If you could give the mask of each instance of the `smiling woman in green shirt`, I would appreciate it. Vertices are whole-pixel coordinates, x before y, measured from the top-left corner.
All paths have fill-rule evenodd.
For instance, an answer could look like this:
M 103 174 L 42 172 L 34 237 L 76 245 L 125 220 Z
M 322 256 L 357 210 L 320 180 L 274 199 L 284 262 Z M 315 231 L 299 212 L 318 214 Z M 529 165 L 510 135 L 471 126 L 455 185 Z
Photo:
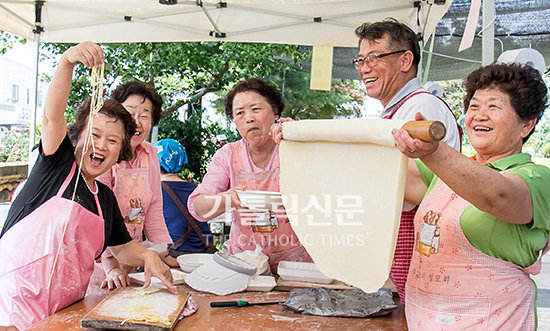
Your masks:
M 393 132 L 397 146 L 403 154 L 420 160 L 410 162 L 404 200 L 420 205 L 415 218 L 415 246 L 406 286 L 406 310 L 407 322 L 410 330 L 432 330 L 444 328 L 448 330 L 536 330 L 536 286 L 529 275 L 540 272 L 540 257 L 548 243 L 550 215 L 550 169 L 533 163 L 529 154 L 522 153 L 523 145 L 531 135 L 547 104 L 547 89 L 538 71 L 530 67 L 513 64 L 493 64 L 474 71 L 466 79 L 466 95 L 464 101 L 466 133 L 477 154 L 470 158 L 463 155 L 442 142 L 424 142 L 413 138 L 404 130 Z M 416 120 L 423 120 L 421 115 L 417 114 Z

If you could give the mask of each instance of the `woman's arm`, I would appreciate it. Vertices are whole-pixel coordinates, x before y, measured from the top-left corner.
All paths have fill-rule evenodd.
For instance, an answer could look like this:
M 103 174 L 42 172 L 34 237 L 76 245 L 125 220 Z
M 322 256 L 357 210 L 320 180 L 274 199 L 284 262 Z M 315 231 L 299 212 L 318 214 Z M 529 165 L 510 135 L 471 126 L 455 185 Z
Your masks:
M 529 187 L 521 177 L 511 174 L 501 173 L 469 158 L 445 144 L 437 142 L 424 142 L 418 139 L 412 139 L 406 130 L 394 130 L 393 133 L 397 146 L 403 154 L 413 158 L 417 157 L 456 193 L 471 203 L 480 210 L 488 213 L 508 223 L 527 224 L 533 220 L 533 209 Z
M 109 247 L 116 258 L 123 263 L 132 266 L 139 266 L 143 265 L 145 270 L 144 272 L 145 278 L 144 287 L 149 287 L 151 280 L 151 276 L 154 276 L 160 279 L 172 293 L 176 294 L 178 292 L 172 282 L 172 275 L 170 269 L 160 258 L 156 253 L 146 249 L 131 240 L 130 242 L 117 246 L 113 246 Z
M 247 186 L 236 186 L 226 191 L 214 195 L 202 194 L 196 197 L 194 201 L 194 210 L 201 219 L 211 219 L 220 215 L 231 208 L 247 208 L 242 205 L 235 190 L 245 190 Z
M 64 52 L 56 69 L 46 96 L 42 124 L 42 147 L 44 155 L 51 155 L 56 151 L 66 135 L 67 129 L 67 124 L 64 116 L 70 91 L 73 70 L 75 63 L 79 61 L 88 67 L 98 66 L 103 63 L 104 59 L 101 47 L 91 42 L 87 41 L 79 44 L 70 48 Z
M 232 207 L 239 208 L 243 207 L 235 190 L 244 190 L 247 188 L 242 186 L 231 187 L 234 182 L 233 154 L 231 145 L 227 145 L 216 152 L 212 160 L 208 165 L 208 170 L 201 183 L 188 198 L 188 209 L 192 215 L 203 221 L 217 217 Z
M 0 326 L 0 331 L 19 331 L 16 327 L 12 326 Z

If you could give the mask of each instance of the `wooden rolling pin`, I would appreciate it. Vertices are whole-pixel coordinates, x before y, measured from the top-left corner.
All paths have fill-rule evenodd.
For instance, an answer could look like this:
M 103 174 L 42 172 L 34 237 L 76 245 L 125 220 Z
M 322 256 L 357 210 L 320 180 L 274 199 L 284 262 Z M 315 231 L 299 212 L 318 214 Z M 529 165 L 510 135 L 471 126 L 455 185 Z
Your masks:
M 400 128 L 407 130 L 411 137 L 425 141 L 440 141 L 444 137 L 446 133 L 446 129 L 443 123 L 439 121 L 408 121 Z

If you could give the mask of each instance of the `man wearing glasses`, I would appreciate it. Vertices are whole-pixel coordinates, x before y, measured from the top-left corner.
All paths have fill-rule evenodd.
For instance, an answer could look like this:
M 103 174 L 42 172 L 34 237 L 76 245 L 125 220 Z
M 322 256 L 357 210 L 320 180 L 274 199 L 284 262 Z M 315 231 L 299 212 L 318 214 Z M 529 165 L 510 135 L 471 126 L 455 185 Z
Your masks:
M 366 88 L 369 96 L 380 100 L 384 107 L 380 117 L 388 119 L 405 119 L 414 120 L 415 113 L 420 112 L 428 120 L 437 120 L 443 122 L 447 130 L 443 141 L 455 149 L 460 151 L 461 141 L 458 125 L 452 112 L 444 101 L 422 88 L 420 79 L 416 77 L 420 56 L 420 48 L 416 34 L 406 25 L 401 23 L 394 19 L 387 19 L 374 23 L 364 23 L 354 31 L 359 38 L 359 54 L 353 61 Z M 413 223 L 416 206 L 404 206 L 393 264 L 390 273 L 390 277 L 398 291 L 401 301 L 405 303 L 405 285 L 414 246 L 414 230 Z

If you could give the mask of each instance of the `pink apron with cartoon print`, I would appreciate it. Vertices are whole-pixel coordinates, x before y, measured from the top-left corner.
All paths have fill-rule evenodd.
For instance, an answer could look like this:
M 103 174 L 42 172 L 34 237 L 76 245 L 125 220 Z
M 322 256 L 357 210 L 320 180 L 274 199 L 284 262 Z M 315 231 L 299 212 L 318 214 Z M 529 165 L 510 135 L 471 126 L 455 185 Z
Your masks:
M 469 203 L 455 193 L 444 183 L 440 180 L 420 206 L 415 218 L 415 245 L 406 287 L 406 312 L 407 322 L 409 330 L 534 330 L 535 326 L 534 304 L 535 290 L 533 283 L 527 272 L 540 267 L 540 259 L 531 267 L 524 269 L 516 264 L 486 255 L 472 246 L 465 236 L 460 226 L 460 217 Z
M 117 198 L 120 210 L 124 218 L 125 223 L 129 233 L 134 241 L 138 243 L 143 241 L 144 216 L 149 208 L 152 194 L 149 188 L 149 175 L 147 154 L 143 153 L 140 156 L 140 167 L 132 169 L 121 168 L 119 164 L 115 164 L 114 168 L 117 180 L 113 190 Z
M 114 174 L 117 179 L 113 191 L 117 199 L 120 211 L 123 216 L 126 227 L 134 242 L 139 243 L 143 241 L 143 236 L 145 216 L 150 205 L 152 193 L 149 187 L 149 175 L 147 154 L 143 153 L 140 156 L 140 167 L 131 169 L 121 168 L 119 164 L 114 164 Z M 132 272 L 136 268 L 120 264 L 121 268 L 126 272 Z M 109 257 L 113 256 L 108 248 L 101 256 Z
M 279 208 L 275 213 L 277 218 L 277 224 L 272 226 L 269 232 L 260 232 L 257 227 L 250 225 L 250 217 L 246 215 L 247 211 L 233 211 L 233 222 L 230 234 L 229 245 L 229 250 L 231 254 L 239 253 L 245 250 L 256 250 L 256 243 L 262 247 L 262 252 L 269 257 L 269 262 L 272 272 L 276 272 L 279 261 L 295 261 L 314 262 L 311 258 L 303 246 L 302 246 L 292 228 L 283 208 Z M 233 163 L 235 171 L 236 186 L 246 185 L 247 190 L 268 191 L 272 191 L 279 192 L 279 175 L 280 171 L 278 157 L 275 161 L 277 166 L 273 169 L 254 173 L 244 171 L 242 158 L 242 148 L 243 140 L 231 144 L 233 155 Z
M 394 260 L 390 270 L 390 277 L 398 292 L 401 301 L 405 302 L 406 299 L 405 286 L 410 265 L 410 262 L 414 244 L 414 228 L 413 224 L 418 206 L 416 206 L 411 210 L 402 212 L 398 234 L 397 242 L 394 254 Z M 391 119 L 404 103 L 416 95 L 421 94 L 431 94 L 430 92 L 420 90 L 410 94 L 395 107 L 390 114 L 384 116 L 384 119 Z M 462 139 L 463 131 L 458 122 L 457 125 L 460 141 Z M 452 114 L 452 111 L 445 101 L 437 96 L 433 95 L 444 103 Z
M 98 197 L 94 195 L 99 216 L 89 211 L 79 204 L 62 197 L 75 172 L 76 163 L 56 195 L 43 204 L 8 230 L 0 240 L 0 255 L 2 259 L 0 266 L 0 325 L 13 325 L 21 330 L 25 329 L 61 309 L 79 300 L 83 299 L 94 267 L 94 260 L 102 251 L 104 244 L 104 223 Z M 54 262 L 61 240 L 63 240 L 55 266 Z M 67 218 L 68 222 L 64 237 L 63 232 Z M 86 185 L 80 177 L 79 185 Z M 53 268 L 53 278 L 50 282 Z

